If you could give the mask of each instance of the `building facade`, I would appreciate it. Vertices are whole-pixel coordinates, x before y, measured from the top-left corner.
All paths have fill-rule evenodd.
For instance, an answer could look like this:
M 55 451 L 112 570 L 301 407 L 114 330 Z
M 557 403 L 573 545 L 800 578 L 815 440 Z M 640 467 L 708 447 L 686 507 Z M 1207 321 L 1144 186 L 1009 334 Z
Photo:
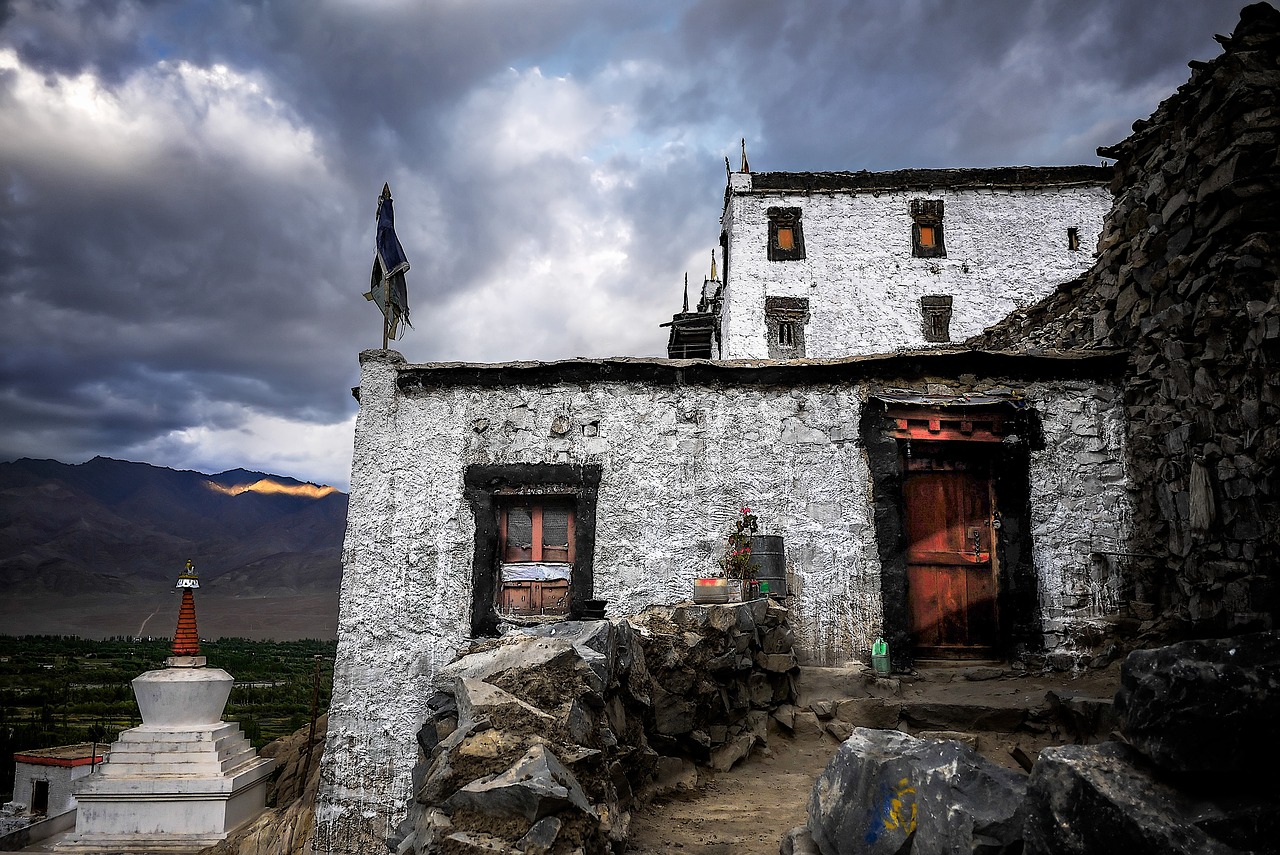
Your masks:
M 714 337 L 706 342 L 712 358 L 745 359 L 835 358 L 947 344 L 973 336 L 1017 309 L 1034 303 L 1090 268 L 1104 216 L 1110 204 L 1110 168 L 1074 166 L 810 173 L 730 173 L 721 222 L 721 281 L 707 281 L 697 313 L 687 313 L 680 327 L 710 328 Z M 668 355 L 681 357 L 696 351 L 687 349 Z
M 831 665 L 866 657 L 877 635 L 887 637 L 898 656 L 1016 657 L 1049 653 L 1081 658 L 1128 593 L 1123 560 L 1128 520 L 1122 406 L 1115 384 L 1120 354 L 1020 356 L 950 349 L 839 360 L 755 364 L 626 359 L 492 365 L 407 365 L 391 350 L 363 353 L 335 676 L 316 840 L 321 851 L 355 851 L 395 829 L 411 795 L 418 732 L 436 673 L 466 644 L 528 618 L 530 590 L 567 594 L 566 617 L 580 615 L 589 601 L 604 600 L 614 616 L 689 598 L 694 579 L 715 570 L 725 534 L 742 506 L 750 506 L 767 534 L 783 538 L 791 620 L 801 661 Z

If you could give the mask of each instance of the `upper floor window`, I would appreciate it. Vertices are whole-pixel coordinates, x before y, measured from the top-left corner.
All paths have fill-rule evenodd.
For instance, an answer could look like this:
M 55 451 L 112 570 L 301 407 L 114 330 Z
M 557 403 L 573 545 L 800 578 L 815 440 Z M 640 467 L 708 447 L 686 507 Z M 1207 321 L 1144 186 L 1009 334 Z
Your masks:
M 808 298 L 780 297 L 766 297 L 765 309 L 766 333 L 770 359 L 796 359 L 805 357 L 805 325 L 809 319 Z
M 927 342 L 950 342 L 949 326 L 952 315 L 953 298 L 949 295 L 930 295 L 920 297 L 922 320 L 922 329 L 924 337 Z
M 1067 234 L 1068 247 L 1069 251 L 1080 251 L 1080 242 L 1079 227 L 1068 227 Z
M 915 199 L 910 202 L 910 213 L 913 221 L 912 230 L 913 256 L 925 258 L 946 257 L 946 252 L 943 237 L 943 200 L 935 200 Z
M 769 230 L 767 250 L 768 259 L 773 261 L 802 259 L 806 258 L 801 222 L 802 210 L 797 207 L 769 207 L 766 211 L 769 223 Z

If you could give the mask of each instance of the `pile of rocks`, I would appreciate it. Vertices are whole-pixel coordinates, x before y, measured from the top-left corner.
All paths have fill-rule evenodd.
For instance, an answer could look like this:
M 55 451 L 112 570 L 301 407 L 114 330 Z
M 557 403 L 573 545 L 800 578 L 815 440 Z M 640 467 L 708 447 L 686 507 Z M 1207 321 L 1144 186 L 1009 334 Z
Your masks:
M 1220 634 L 1270 626 L 1280 590 L 1259 568 L 1280 557 L 1280 480 L 1280 374 L 1273 369 L 1280 352 L 1280 167 L 1274 154 L 1280 145 L 1280 89 L 1275 78 L 1280 59 L 1280 11 L 1264 2 L 1245 7 L 1232 37 L 1218 37 L 1226 52 L 1209 63 L 1192 62 L 1192 77 L 1125 141 L 1098 153 L 1117 159 L 1114 206 L 1104 224 L 1095 265 L 1083 279 L 1070 283 L 1042 304 L 1014 315 L 968 344 L 986 348 L 1119 347 L 1132 353 L 1125 391 L 1132 482 L 1144 485 L 1135 495 L 1134 539 L 1139 585 L 1135 599 L 1192 622 L 1198 634 Z
M 879 855 L 944 852 L 1025 853 L 1029 855 L 1149 854 L 1274 852 L 1280 836 L 1280 794 L 1260 777 L 1280 760 L 1280 743 L 1270 736 L 1280 715 L 1280 633 L 1260 633 L 1229 639 L 1183 643 L 1129 655 L 1114 705 L 1125 741 L 1055 747 L 1042 750 L 1029 776 L 994 765 L 962 742 L 916 738 L 896 731 L 855 728 L 818 780 L 808 803 L 809 825 L 792 830 L 782 842 L 782 855 Z
M 699 765 L 725 771 L 767 740 L 769 714 L 794 700 L 796 664 L 786 610 L 764 599 L 742 604 L 655 606 L 636 616 L 610 621 L 573 621 L 526 629 L 477 644 L 437 674 L 431 715 L 417 737 L 421 749 L 416 802 L 400 833 L 399 853 L 469 852 L 558 853 L 622 851 L 627 839 L 631 808 L 662 792 L 697 786 Z

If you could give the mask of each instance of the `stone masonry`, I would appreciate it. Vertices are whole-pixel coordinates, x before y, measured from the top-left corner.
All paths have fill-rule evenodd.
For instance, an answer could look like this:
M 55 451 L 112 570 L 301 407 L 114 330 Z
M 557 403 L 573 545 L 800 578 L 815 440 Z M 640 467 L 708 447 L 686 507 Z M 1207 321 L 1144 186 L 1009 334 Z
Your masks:
M 979 346 L 1019 348 L 1120 347 L 1132 353 L 1124 393 L 1132 483 L 1144 486 L 1134 494 L 1135 593 L 1142 609 L 1190 623 L 1199 635 L 1273 625 L 1280 598 L 1273 570 L 1280 555 L 1280 341 L 1280 139 L 1280 11 L 1261 2 L 1245 8 L 1234 35 L 1220 38 L 1225 53 L 1208 63 L 1192 62 L 1192 77 L 1148 119 L 1135 122 L 1133 136 L 1099 153 L 1117 159 L 1113 206 L 1099 242 L 1100 257 L 1087 274 L 1032 309 L 1014 315 L 969 343 Z

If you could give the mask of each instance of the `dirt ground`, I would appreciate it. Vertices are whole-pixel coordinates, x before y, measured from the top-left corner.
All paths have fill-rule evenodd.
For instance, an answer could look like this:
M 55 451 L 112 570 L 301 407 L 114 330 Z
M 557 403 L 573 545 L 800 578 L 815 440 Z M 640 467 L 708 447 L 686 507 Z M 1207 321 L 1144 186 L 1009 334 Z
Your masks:
M 769 749 L 754 752 L 751 758 L 726 773 L 706 773 L 713 777 L 704 783 L 701 779 L 699 793 L 655 802 L 633 816 L 631 842 L 627 851 L 639 855 L 663 855 L 674 852 L 714 855 L 777 855 L 781 836 L 788 830 L 805 822 L 805 806 L 814 781 L 835 752 L 837 743 L 832 737 L 809 733 L 790 737 L 771 735 Z
M 633 814 L 629 855 L 664 855 L 674 852 L 702 855 L 777 855 L 781 838 L 789 829 L 806 823 L 806 804 L 813 784 L 840 745 L 834 737 L 811 727 L 797 727 L 794 736 L 771 730 L 768 749 L 757 749 L 750 758 L 724 774 L 701 769 L 698 791 L 657 800 Z M 904 703 L 1034 709 L 1042 706 L 1048 690 L 1100 698 L 1113 697 L 1118 681 L 1118 667 L 1074 677 L 1067 675 L 1027 676 L 977 680 L 964 677 L 964 669 L 939 669 L 901 680 L 892 698 Z M 963 732 L 976 738 L 978 751 L 992 761 L 1010 768 L 1021 768 L 1014 751 L 1032 761 L 1044 747 L 1077 741 L 1077 736 L 1054 724 L 1020 729 L 1013 733 L 973 730 Z M 801 708 L 819 700 L 864 696 L 858 675 L 833 669 L 806 669 L 800 688 Z M 1103 732 L 1088 741 L 1107 738 Z M 902 729 L 914 732 L 921 730 L 904 725 Z

